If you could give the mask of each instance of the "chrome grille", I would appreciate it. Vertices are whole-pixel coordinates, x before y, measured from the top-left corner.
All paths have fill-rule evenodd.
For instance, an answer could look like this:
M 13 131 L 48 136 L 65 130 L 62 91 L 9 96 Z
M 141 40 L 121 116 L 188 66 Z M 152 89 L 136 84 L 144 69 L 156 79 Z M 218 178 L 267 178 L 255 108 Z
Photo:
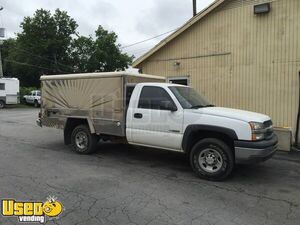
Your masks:
M 266 139 L 271 139 L 273 135 L 274 131 L 273 128 L 273 124 L 271 120 L 264 122 L 264 124 L 266 131 L 266 136 L 265 134 Z

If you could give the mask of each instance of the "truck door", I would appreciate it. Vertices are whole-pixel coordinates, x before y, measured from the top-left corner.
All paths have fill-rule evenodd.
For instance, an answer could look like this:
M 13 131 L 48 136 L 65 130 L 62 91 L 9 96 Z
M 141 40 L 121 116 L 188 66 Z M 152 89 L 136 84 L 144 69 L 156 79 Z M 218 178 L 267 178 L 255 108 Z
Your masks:
M 166 89 L 156 86 L 145 86 L 141 89 L 139 100 L 135 104 L 136 107 L 129 107 L 127 115 L 127 130 L 128 141 L 132 143 L 154 147 L 171 149 L 180 151 L 183 133 L 183 111 L 181 107 L 175 103 Z M 173 107 L 174 111 L 169 109 Z
M 34 101 L 35 95 L 35 91 L 32 91 L 29 97 L 28 98 L 28 103 L 33 103 Z

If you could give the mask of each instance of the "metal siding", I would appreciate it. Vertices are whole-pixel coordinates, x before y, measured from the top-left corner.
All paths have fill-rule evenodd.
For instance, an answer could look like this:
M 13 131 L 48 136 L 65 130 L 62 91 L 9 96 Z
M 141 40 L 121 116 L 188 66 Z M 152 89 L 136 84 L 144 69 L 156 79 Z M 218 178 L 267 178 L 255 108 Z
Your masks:
M 300 16 L 298 11 L 300 7 L 300 0 L 279 0 L 271 1 L 271 12 L 265 15 L 254 15 L 252 6 L 265 0 L 233 0 L 226 2 L 148 58 L 140 66 L 144 73 L 166 76 L 190 76 L 192 86 L 202 93 L 210 100 L 218 105 L 237 108 L 264 113 L 269 115 L 273 118 L 275 126 L 282 127 L 292 127 L 295 132 L 298 107 L 298 98 L 299 82 L 298 73 L 300 69 L 300 53 L 299 49 L 300 43 Z M 231 53 L 226 55 L 216 56 L 208 56 L 215 53 Z M 182 62 L 178 69 L 173 66 L 176 61 Z M 198 58 L 182 59 L 195 56 L 203 56 Z

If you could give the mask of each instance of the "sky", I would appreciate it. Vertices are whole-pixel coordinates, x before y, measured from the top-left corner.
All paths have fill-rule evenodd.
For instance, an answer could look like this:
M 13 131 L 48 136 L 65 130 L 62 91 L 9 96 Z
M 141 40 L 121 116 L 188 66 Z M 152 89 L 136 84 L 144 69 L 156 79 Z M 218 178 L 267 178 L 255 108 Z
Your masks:
M 115 32 L 119 37 L 118 42 L 123 46 L 127 46 L 137 42 L 142 41 L 175 29 L 179 27 L 192 17 L 192 0 L 107 0 L 25 0 L 0 0 L 0 4 L 5 8 L 0 13 L 0 26 L 6 28 L 6 38 L 15 37 L 16 33 L 20 32 L 20 24 L 25 16 L 32 16 L 37 9 L 43 8 L 54 12 L 55 9 L 59 8 L 68 12 L 69 15 L 76 20 L 79 26 L 78 30 L 81 35 L 94 35 L 94 32 L 97 28 L 101 24 L 104 28 Z M 123 50 L 129 54 L 138 57 L 145 53 L 161 40 L 171 33 L 169 33 L 158 38 L 127 48 Z M 199 12 L 215 0 L 197 0 L 197 11 Z

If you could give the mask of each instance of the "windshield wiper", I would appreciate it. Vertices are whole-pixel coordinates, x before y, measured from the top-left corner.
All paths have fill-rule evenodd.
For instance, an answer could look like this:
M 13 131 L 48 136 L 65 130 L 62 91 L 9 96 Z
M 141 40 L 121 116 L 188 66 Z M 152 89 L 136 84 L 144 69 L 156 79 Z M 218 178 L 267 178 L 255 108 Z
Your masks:
M 191 107 L 190 109 L 195 109 L 202 108 L 211 107 L 215 107 L 215 105 L 209 104 L 207 105 L 196 105 Z
M 196 109 L 206 107 L 202 105 L 195 105 L 190 108 L 191 109 Z

